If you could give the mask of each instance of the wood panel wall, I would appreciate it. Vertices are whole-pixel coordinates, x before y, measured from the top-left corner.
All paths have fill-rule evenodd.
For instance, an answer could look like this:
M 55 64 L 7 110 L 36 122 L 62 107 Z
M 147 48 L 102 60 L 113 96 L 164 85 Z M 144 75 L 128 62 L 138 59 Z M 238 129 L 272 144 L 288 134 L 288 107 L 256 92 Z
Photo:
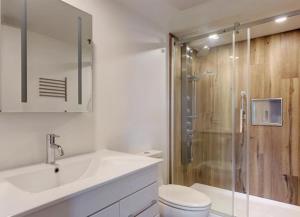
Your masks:
M 175 106 L 174 110 L 175 116 L 175 136 L 173 170 L 173 182 L 179 184 L 190 186 L 195 183 L 202 183 L 228 189 L 232 189 L 232 159 L 231 155 L 232 151 L 232 142 L 231 127 L 232 129 L 231 116 L 232 112 L 230 80 L 232 63 L 229 58 L 224 59 L 224 55 L 230 56 L 231 52 L 231 46 L 226 46 L 211 51 L 207 57 L 198 58 L 195 52 L 193 56 L 194 61 L 193 70 L 196 74 L 203 72 L 200 79 L 197 84 L 197 111 L 199 118 L 195 121 L 194 126 L 196 130 L 193 142 L 193 162 L 188 165 L 181 165 L 181 128 L 180 123 L 181 119 L 181 68 L 180 61 L 176 61 L 175 74 Z M 178 60 L 181 56 L 180 47 L 176 48 L 176 59 Z M 226 73 L 216 73 L 221 68 Z
M 299 118 L 300 108 L 300 88 L 299 84 L 300 68 L 300 30 L 298 30 L 252 40 L 251 45 L 251 98 L 270 98 L 283 97 L 283 127 L 275 127 L 251 126 L 250 139 L 250 157 L 251 167 L 250 172 L 251 194 L 288 203 L 300 205 L 300 146 L 299 141 L 300 131 L 300 122 Z
M 251 65 L 250 69 L 251 85 L 251 98 L 283 98 L 283 127 L 259 126 L 250 126 L 250 194 L 300 206 L 300 116 L 300 30 L 293 31 L 255 39 L 251 40 Z M 181 165 L 180 156 L 180 105 L 180 62 L 176 67 L 175 90 L 175 133 L 173 182 L 189 186 L 196 182 L 232 190 L 232 126 L 232 87 L 234 87 L 236 103 L 234 107 L 237 128 L 238 127 L 240 98 L 240 91 L 244 90 L 247 80 L 246 73 L 247 67 L 246 63 L 247 51 L 247 46 L 245 42 L 236 43 L 238 60 L 236 60 L 236 69 L 233 73 L 231 54 L 231 45 L 222 46 L 211 49 L 207 56 L 194 56 L 194 71 L 200 74 L 201 78 L 197 85 L 197 105 L 199 117 L 194 125 L 196 132 L 194 139 L 193 163 L 187 166 Z M 246 151 L 243 139 L 238 129 L 234 129 L 236 136 L 235 146 L 236 168 L 236 190 L 245 193 L 246 157 Z M 180 58 L 180 47 L 176 53 Z

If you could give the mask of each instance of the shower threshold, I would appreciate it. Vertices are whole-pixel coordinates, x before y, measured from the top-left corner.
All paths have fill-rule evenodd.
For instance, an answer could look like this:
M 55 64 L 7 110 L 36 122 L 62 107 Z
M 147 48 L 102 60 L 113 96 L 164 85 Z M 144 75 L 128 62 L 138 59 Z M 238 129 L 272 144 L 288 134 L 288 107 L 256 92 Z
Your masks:
M 293 205 L 267 199 L 254 196 L 251 195 L 249 198 L 249 217 L 265 217 L 269 216 L 276 217 L 281 217 L 285 216 L 292 217 L 300 217 L 300 207 Z M 212 212 L 210 217 L 227 217 L 231 216 L 232 212 L 232 202 L 233 204 L 232 195 L 232 191 L 223 189 L 197 183 L 191 186 L 193 188 L 200 191 L 205 194 L 211 199 L 212 203 Z M 235 192 L 235 196 L 234 200 L 235 206 L 234 214 L 238 217 L 247 217 L 247 195 L 241 193 Z M 221 213 L 228 213 L 224 214 Z

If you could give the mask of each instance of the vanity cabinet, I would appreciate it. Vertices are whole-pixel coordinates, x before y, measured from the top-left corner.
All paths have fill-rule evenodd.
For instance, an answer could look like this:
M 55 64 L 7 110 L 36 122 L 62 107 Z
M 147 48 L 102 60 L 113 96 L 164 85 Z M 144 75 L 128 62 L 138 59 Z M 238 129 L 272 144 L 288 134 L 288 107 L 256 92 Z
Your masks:
M 155 217 L 159 215 L 158 198 L 157 200 L 158 191 L 158 187 L 157 183 L 155 183 L 121 200 L 117 203 L 96 213 L 90 216 L 92 217 Z
M 120 178 L 89 189 L 84 192 L 78 193 L 69 198 L 62 199 L 44 207 L 40 207 L 38 210 L 33 211 L 21 216 L 30 217 L 110 217 L 159 217 L 158 196 L 158 165 L 154 165 L 131 174 L 127 175 Z
M 91 217 L 119 217 L 119 203 L 115 204 L 98 212 L 97 213 L 90 216 Z
M 151 185 L 125 198 L 120 201 L 120 217 L 153 217 L 157 215 L 158 213 L 158 206 L 157 208 L 158 200 L 157 196 L 158 194 L 158 185 L 159 184 L 155 183 Z

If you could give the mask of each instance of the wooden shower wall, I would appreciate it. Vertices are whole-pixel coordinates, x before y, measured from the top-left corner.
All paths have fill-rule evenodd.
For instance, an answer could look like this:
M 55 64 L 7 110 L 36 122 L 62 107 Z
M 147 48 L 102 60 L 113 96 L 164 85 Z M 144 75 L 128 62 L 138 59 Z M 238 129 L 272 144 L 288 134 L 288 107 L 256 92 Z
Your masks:
M 174 111 L 175 117 L 174 136 L 175 134 L 174 142 L 173 183 L 189 186 L 195 183 L 200 183 L 228 189 L 231 189 L 232 183 L 231 155 L 232 151 L 231 131 L 232 127 L 231 120 L 231 88 L 230 90 L 231 66 L 232 63 L 229 58 L 231 54 L 231 46 L 224 46 L 210 51 L 208 57 L 197 58 L 196 54 L 193 55 L 193 71 L 197 74 L 201 72 L 208 72 L 202 74 L 200 79 L 197 84 L 197 112 L 199 117 L 194 125 L 195 133 L 193 144 L 193 163 L 186 165 L 181 164 L 181 79 L 181 68 L 180 61 L 176 61 L 174 84 L 174 94 L 175 102 Z M 176 60 L 180 60 L 181 56 L 181 49 L 177 46 L 176 53 Z M 216 73 L 221 67 L 223 73 Z
M 251 98 L 283 98 L 283 127 L 255 126 L 250 126 L 250 194 L 287 203 L 300 205 L 300 66 L 300 30 L 293 31 L 255 39 L 251 40 L 251 64 L 250 69 L 251 85 Z M 194 71 L 201 74 L 201 78 L 197 85 L 198 118 L 195 124 L 196 133 L 194 141 L 193 155 L 194 159 L 193 163 L 187 166 L 181 165 L 180 155 L 180 63 L 177 63 L 175 81 L 175 119 L 174 172 L 174 183 L 183 184 L 189 186 L 196 182 L 226 189 L 232 189 L 232 133 L 232 106 L 231 101 L 232 71 L 231 46 L 227 45 L 211 49 L 208 56 L 200 57 L 194 56 Z M 235 73 L 236 98 L 235 113 L 238 127 L 240 98 L 240 91 L 244 90 L 246 79 L 246 42 L 240 42 L 236 44 L 238 60 L 236 60 L 237 66 Z M 245 148 L 242 144 L 241 134 L 235 128 L 236 136 L 235 146 L 236 152 L 236 189 L 241 192 L 245 192 L 246 156 Z M 180 55 L 179 47 L 176 53 L 178 59 Z

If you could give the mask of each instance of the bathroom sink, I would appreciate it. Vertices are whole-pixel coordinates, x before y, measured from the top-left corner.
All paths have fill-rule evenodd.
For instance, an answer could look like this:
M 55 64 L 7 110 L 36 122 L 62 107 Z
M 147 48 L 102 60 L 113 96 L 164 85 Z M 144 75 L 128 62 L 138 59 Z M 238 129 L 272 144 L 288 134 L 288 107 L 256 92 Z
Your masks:
M 91 159 L 83 159 L 85 160 L 72 161 L 74 162 L 59 163 L 55 165 L 46 165 L 45 168 L 41 168 L 35 171 L 29 171 L 24 173 L 9 177 L 6 180 L 13 185 L 18 188 L 22 190 L 27 192 L 36 193 L 44 191 L 68 184 L 72 182 L 91 176 L 86 174 L 91 163 Z
M 56 165 L 46 164 L 39 165 L 36 167 L 19 169 L 18 172 L 9 175 L 4 178 L 10 184 L 23 191 L 31 193 L 38 193 L 50 190 L 92 177 L 97 177 L 104 180 L 124 174 L 136 169 L 141 165 L 150 163 L 152 160 L 148 158 L 137 156 L 134 157 L 126 155 L 108 156 L 100 156 L 96 154 L 92 154 L 90 155 L 73 157 L 73 158 L 57 161 Z
M 128 175 L 144 170 L 148 167 L 156 166 L 162 160 L 149 158 L 106 150 L 99 150 L 96 152 L 58 160 L 55 165 L 43 163 L 0 172 L 0 217 L 13 216 L 28 216 L 27 214 L 58 201 L 67 200 L 76 196 L 82 194 L 98 189 L 104 189 L 103 186 L 118 183 L 122 179 L 127 179 Z M 124 193 L 122 190 L 120 194 Z
M 147 163 L 148 160 L 149 162 L 149 158 L 147 158 L 140 156 L 135 156 L 135 158 L 128 156 L 110 156 L 112 157 L 107 157 L 101 161 L 101 164 L 105 166 L 105 165 L 109 165 L 109 166 L 117 169 L 118 168 L 120 169 L 125 168 L 127 169 L 131 167 L 135 167 L 137 164 L 142 163 Z M 126 167 L 123 166 L 126 165 Z

